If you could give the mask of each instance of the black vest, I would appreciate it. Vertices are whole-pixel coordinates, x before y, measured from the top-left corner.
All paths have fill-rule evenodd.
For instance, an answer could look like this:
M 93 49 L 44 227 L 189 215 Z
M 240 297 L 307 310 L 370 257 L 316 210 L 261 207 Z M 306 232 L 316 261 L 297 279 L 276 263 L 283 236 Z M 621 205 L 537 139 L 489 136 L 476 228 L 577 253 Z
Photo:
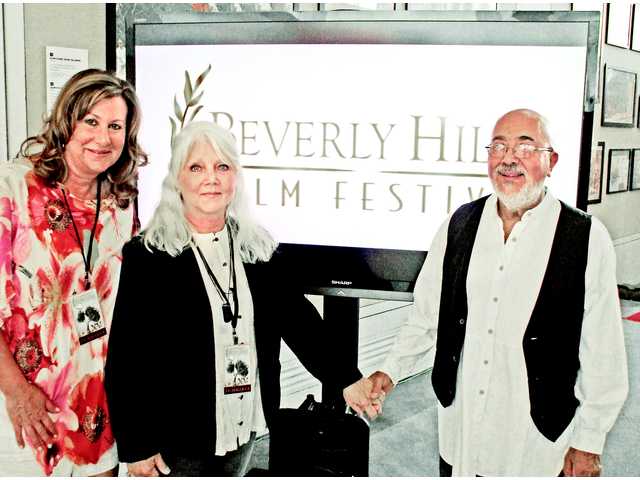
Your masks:
M 540 432 L 551 441 L 555 441 L 571 422 L 579 403 L 573 392 L 579 368 L 579 347 L 584 310 L 585 278 L 591 222 L 590 216 L 561 202 L 561 209 L 551 249 L 549 260 L 538 297 L 523 338 L 523 349 L 527 371 L 532 420 Z M 459 208 L 451 217 L 443 266 L 443 275 L 435 361 L 432 374 L 432 381 L 436 395 L 443 406 L 448 407 L 455 397 L 457 372 L 464 341 L 468 311 L 466 281 L 473 246 L 487 196 Z

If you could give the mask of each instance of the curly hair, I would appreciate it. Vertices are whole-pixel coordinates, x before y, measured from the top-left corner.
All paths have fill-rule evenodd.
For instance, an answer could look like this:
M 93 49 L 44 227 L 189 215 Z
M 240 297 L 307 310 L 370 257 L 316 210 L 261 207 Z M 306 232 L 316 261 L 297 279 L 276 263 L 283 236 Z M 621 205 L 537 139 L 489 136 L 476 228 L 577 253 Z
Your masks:
M 19 155 L 29 160 L 33 165 L 34 172 L 50 186 L 54 186 L 59 182 L 64 182 L 68 175 L 68 168 L 64 158 L 64 151 L 78 121 L 82 120 L 96 104 L 103 100 L 120 96 L 127 104 L 126 135 L 125 146 L 120 157 L 111 167 L 101 174 L 99 180 L 107 183 L 109 192 L 113 194 L 120 208 L 127 208 L 132 200 L 137 196 L 137 168 L 147 163 L 147 155 L 138 143 L 138 136 L 141 119 L 140 105 L 136 94 L 131 84 L 106 71 L 97 69 L 87 69 L 76 74 L 65 84 L 56 100 L 50 116 L 46 118 L 41 133 L 26 139 L 20 147 Z

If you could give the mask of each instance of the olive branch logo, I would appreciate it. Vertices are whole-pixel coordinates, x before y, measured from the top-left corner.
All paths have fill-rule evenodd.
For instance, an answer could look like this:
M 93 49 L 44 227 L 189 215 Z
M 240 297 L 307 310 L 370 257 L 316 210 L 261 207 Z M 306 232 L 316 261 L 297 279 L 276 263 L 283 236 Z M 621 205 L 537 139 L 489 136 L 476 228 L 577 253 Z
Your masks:
M 175 120 L 171 115 L 169 118 L 171 125 L 171 146 L 173 147 L 175 137 L 179 131 L 185 126 L 185 124 L 191 122 L 203 107 L 199 102 L 205 91 L 203 88 L 198 94 L 198 90 L 211 70 L 211 64 L 196 78 L 195 84 L 192 85 L 191 78 L 189 72 L 185 69 L 185 81 L 183 93 L 185 106 L 183 111 L 177 99 L 177 93 L 174 97 L 174 108 Z M 192 110 L 188 118 L 188 113 L 191 108 Z

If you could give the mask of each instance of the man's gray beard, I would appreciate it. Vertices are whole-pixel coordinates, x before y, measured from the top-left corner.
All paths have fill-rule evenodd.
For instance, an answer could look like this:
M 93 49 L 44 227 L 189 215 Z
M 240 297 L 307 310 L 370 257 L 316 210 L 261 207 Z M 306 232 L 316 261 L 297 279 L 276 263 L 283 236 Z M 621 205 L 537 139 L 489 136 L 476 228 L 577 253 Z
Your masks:
M 535 184 L 528 183 L 518 192 L 510 194 L 506 194 L 499 189 L 495 182 L 492 181 L 495 193 L 502 204 L 510 211 L 514 212 L 520 210 L 525 210 L 530 208 L 537 204 L 540 200 L 544 191 L 544 179 Z

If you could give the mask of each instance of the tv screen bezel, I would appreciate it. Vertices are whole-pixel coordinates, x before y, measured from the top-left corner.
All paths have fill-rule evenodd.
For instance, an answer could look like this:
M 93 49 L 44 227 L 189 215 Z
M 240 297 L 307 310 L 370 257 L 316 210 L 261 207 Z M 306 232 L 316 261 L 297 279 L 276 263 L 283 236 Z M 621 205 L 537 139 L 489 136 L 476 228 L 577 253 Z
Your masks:
M 127 22 L 127 77 L 135 86 L 135 46 L 146 45 L 280 43 L 409 43 L 455 45 L 538 45 L 583 46 L 587 47 L 580 158 L 576 207 L 586 211 L 593 115 L 597 89 L 598 43 L 600 12 L 444 11 L 332 11 L 328 12 L 274 12 L 202 15 L 197 13 L 164 15 L 162 23 L 141 21 Z M 428 251 L 418 251 L 293 244 L 282 243 L 279 248 L 283 259 L 296 272 L 293 281 L 302 286 L 308 294 L 411 301 L 416 278 Z M 367 33 L 379 23 L 385 23 L 385 28 L 376 30 L 376 42 Z M 428 22 L 430 28 L 426 30 L 424 22 Z M 218 29 L 206 28 L 215 24 Z M 378 273 L 382 266 L 385 274 Z

